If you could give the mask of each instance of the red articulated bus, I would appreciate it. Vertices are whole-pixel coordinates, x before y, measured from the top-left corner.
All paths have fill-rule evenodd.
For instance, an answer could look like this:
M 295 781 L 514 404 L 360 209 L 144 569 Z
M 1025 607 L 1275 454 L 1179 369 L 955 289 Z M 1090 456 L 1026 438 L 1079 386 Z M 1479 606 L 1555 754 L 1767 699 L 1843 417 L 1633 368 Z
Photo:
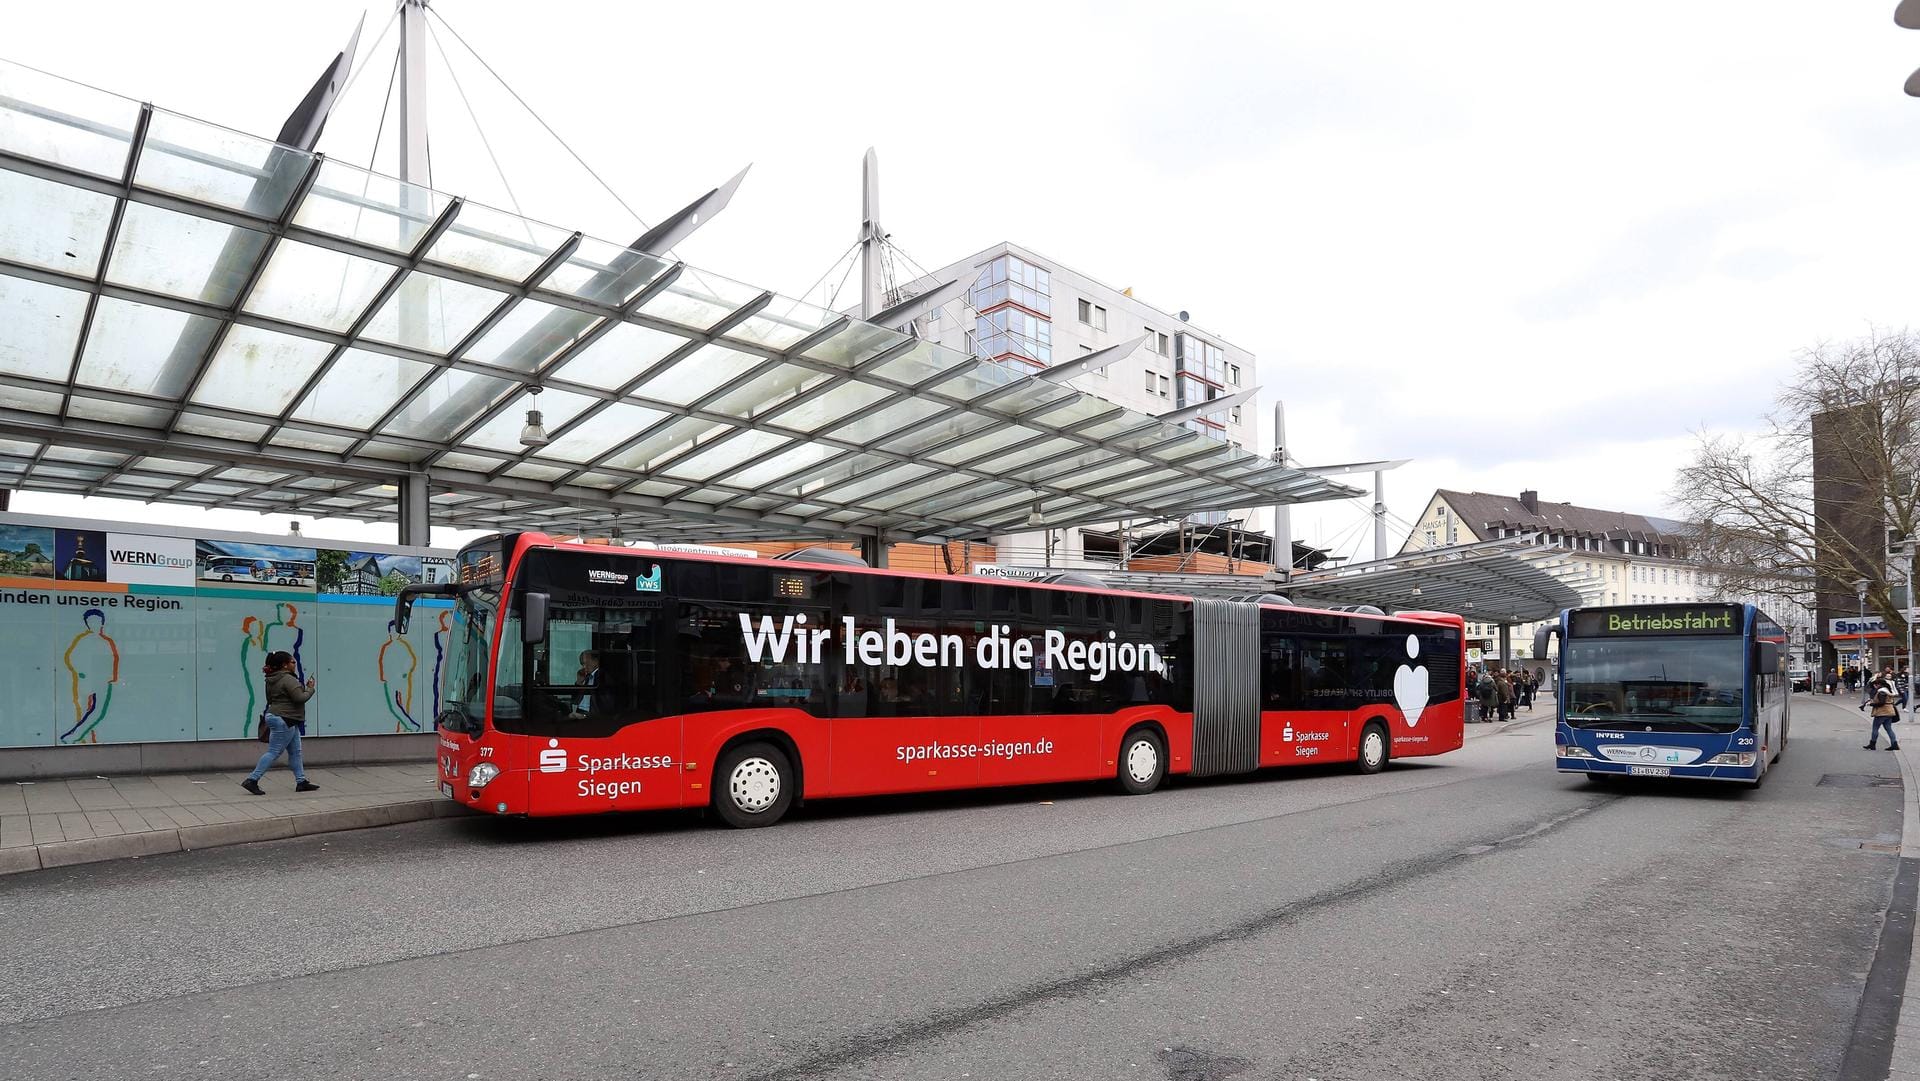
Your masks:
M 888 572 L 831 551 L 777 560 L 569 543 L 530 533 L 489 537 L 460 551 L 454 582 L 407 587 L 396 603 L 401 626 L 418 595 L 457 597 L 440 680 L 439 773 L 442 795 L 487 813 L 546 816 L 710 805 L 731 826 L 772 825 L 799 799 L 1107 779 L 1128 793 L 1152 792 L 1168 774 L 1208 775 L 1331 760 L 1376 773 L 1391 759 L 1457 750 L 1463 743 L 1464 625 L 1455 614 L 1317 611 L 1276 603 L 1195 599 L 1098 588 L 1097 579 L 1040 582 Z

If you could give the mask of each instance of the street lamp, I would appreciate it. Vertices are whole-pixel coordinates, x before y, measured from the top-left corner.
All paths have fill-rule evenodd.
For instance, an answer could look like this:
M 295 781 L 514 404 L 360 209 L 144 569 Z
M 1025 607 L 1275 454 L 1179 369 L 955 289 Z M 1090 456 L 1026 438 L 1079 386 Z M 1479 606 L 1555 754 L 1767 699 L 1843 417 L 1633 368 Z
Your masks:
M 1858 615 L 1856 626 L 1856 656 L 1855 663 L 1856 675 L 1860 683 L 1862 694 L 1862 703 L 1866 702 L 1866 689 L 1867 683 L 1862 666 L 1865 656 L 1864 604 L 1870 583 L 1870 579 L 1862 578 L 1854 582 L 1855 589 L 1859 604 Z

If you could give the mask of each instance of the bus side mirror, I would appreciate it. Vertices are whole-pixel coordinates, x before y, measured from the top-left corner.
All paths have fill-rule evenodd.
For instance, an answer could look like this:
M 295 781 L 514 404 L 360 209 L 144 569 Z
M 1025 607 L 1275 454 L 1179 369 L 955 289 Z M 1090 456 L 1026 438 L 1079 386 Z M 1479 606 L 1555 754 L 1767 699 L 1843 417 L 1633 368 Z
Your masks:
M 546 641 L 548 630 L 548 613 L 550 597 L 546 592 L 529 592 L 523 595 L 523 603 L 522 640 L 524 644 L 537 644 Z
M 1533 658 L 1537 661 L 1544 661 L 1548 653 L 1549 643 L 1556 633 L 1558 628 L 1547 624 L 1536 629 L 1534 637 Z
M 394 620 L 396 632 L 403 635 L 408 631 L 413 603 L 413 597 L 403 592 L 396 598 Z

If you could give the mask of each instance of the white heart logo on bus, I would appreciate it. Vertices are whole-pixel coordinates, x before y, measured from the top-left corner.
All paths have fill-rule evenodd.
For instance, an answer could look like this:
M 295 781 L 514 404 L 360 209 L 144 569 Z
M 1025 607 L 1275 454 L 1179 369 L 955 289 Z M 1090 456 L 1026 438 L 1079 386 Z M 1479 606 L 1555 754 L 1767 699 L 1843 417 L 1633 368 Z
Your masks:
M 1416 667 L 1403 664 L 1395 673 L 1394 682 L 1395 701 L 1410 728 L 1417 726 L 1420 716 L 1428 702 L 1430 694 L 1429 672 L 1424 665 Z M 1406 641 L 1407 656 L 1410 661 L 1418 657 L 1419 647 L 1417 636 L 1409 634 Z

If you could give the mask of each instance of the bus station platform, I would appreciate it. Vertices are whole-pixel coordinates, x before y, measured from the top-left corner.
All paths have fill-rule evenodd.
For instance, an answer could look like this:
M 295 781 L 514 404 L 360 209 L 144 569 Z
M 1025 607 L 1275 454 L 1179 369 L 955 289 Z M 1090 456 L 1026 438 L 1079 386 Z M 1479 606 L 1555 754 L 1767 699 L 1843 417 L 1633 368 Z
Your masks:
M 261 783 L 268 795 L 255 797 L 239 787 L 248 770 L 52 779 L 0 783 L 0 874 L 394 824 L 470 813 L 437 795 L 434 761 L 408 763 L 312 767 L 307 774 L 320 791 L 294 794 L 291 774 L 282 767 L 269 772 Z

